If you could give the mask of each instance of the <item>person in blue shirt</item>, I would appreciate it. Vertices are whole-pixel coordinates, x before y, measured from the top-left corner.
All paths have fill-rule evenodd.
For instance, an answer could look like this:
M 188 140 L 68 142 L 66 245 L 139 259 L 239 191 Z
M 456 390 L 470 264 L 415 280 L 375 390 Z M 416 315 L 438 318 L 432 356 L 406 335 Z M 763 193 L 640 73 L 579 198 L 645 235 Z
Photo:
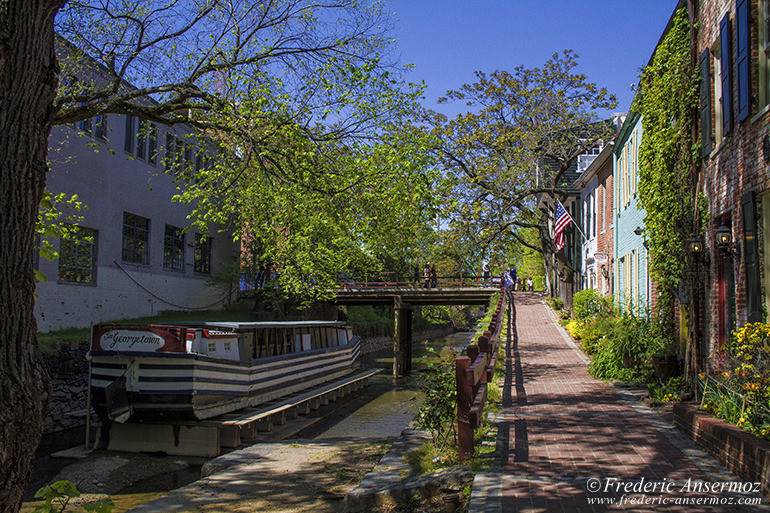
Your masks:
M 517 271 L 515 267 L 516 266 L 511 265 L 509 272 L 509 274 L 513 283 L 516 284 L 517 282 Z

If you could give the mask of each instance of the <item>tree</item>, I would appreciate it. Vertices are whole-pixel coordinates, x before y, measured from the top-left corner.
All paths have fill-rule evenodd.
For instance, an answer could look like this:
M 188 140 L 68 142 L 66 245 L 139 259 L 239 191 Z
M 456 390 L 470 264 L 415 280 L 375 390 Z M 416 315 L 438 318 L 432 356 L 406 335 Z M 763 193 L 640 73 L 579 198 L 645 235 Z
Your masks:
M 442 102 L 465 102 L 470 111 L 451 119 L 429 111 L 425 118 L 441 143 L 435 150 L 447 178 L 447 218 L 458 226 L 467 225 L 464 232 L 478 234 L 478 242 L 484 250 L 497 244 L 503 234 L 509 234 L 519 245 L 549 255 L 555 250 L 546 224 L 548 213 L 537 210 L 537 197 L 543 194 L 563 198 L 569 185 L 562 182 L 565 173 L 581 154 L 601 140 L 607 140 L 613 131 L 610 124 L 600 121 L 595 111 L 613 109 L 616 104 L 615 98 L 575 71 L 578 55 L 568 50 L 550 57 L 542 68 L 516 67 L 512 73 L 497 70 L 490 74 L 476 72 L 477 81 L 448 92 Z M 521 233 L 525 229 L 539 230 L 539 243 L 534 244 Z M 505 247 L 495 250 L 505 252 Z
M 398 70 L 378 59 L 388 53 L 387 21 L 378 5 L 365 5 L 353 0 L 277 0 L 266 2 L 203 0 L 149 0 L 140 4 L 119 2 L 0 0 L 0 182 L 5 197 L 0 212 L 0 335 L 2 342 L 0 360 L 0 511 L 17 511 L 29 475 L 31 459 L 41 435 L 48 402 L 49 387 L 38 352 L 34 314 L 33 235 L 45 186 L 47 139 L 52 126 L 111 113 L 133 115 L 167 125 L 182 123 L 215 134 L 226 145 L 228 141 L 248 142 L 240 147 L 230 145 L 234 153 L 248 152 L 247 166 L 236 168 L 252 170 L 262 162 L 272 162 L 262 177 L 287 184 L 306 191 L 320 178 L 305 176 L 310 168 L 293 169 L 282 153 L 286 145 L 295 153 L 313 146 L 318 161 L 342 155 L 351 171 L 350 159 L 364 151 L 366 144 L 385 152 L 388 147 L 373 143 L 386 132 L 380 130 L 405 104 L 399 94 L 370 96 L 371 91 L 389 84 L 393 92 L 400 87 Z M 328 235 L 316 229 L 315 238 Z M 291 205 L 283 202 L 286 216 Z M 356 84 L 351 90 L 339 86 Z

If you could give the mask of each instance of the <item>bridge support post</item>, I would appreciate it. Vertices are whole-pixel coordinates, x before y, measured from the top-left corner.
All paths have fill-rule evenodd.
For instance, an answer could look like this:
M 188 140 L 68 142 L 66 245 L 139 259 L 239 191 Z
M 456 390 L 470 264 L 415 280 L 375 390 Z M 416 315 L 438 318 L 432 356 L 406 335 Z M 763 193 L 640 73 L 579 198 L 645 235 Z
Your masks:
M 411 369 L 411 348 L 412 316 L 411 306 L 404 304 L 401 296 L 394 296 L 394 353 L 393 376 L 397 378 L 405 375 L 409 373 Z

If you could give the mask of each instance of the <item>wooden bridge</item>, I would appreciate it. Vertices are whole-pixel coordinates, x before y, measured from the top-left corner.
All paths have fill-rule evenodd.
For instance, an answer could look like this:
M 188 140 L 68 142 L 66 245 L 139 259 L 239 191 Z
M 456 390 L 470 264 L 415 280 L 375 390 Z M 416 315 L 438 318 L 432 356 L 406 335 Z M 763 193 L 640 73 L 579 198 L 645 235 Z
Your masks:
M 500 279 L 493 279 L 488 285 L 477 279 L 463 279 L 462 275 L 455 277 L 444 277 L 436 280 L 435 286 L 426 288 L 423 281 L 388 280 L 379 275 L 378 280 L 350 281 L 344 283 L 332 303 L 339 305 L 392 305 L 394 310 L 394 353 L 393 376 L 398 377 L 408 374 L 412 366 L 412 334 L 413 306 L 430 305 L 488 305 L 492 295 L 500 290 Z

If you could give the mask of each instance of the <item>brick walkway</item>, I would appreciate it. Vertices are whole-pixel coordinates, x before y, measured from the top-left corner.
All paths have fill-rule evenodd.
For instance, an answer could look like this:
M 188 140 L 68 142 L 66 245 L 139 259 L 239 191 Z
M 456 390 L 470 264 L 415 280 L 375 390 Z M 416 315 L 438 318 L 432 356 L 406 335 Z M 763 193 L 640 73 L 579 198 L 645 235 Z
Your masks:
M 714 474 L 706 475 L 696 463 L 696 459 L 676 438 L 658 416 L 627 400 L 611 386 L 589 376 L 585 356 L 574 349 L 548 309 L 537 294 L 515 293 L 516 329 L 511 345 L 506 386 L 510 391 L 500 417 L 503 443 L 502 479 L 502 512 L 568 512 L 617 510 L 634 511 L 686 511 L 690 513 L 704 511 L 743 511 L 736 503 L 748 495 L 694 491 L 693 487 L 715 482 Z M 634 487 L 648 486 L 646 494 L 633 488 L 626 492 L 621 488 L 627 484 Z M 718 479 L 740 482 L 739 478 L 722 473 Z M 716 501 L 697 504 L 676 504 L 676 501 Z

